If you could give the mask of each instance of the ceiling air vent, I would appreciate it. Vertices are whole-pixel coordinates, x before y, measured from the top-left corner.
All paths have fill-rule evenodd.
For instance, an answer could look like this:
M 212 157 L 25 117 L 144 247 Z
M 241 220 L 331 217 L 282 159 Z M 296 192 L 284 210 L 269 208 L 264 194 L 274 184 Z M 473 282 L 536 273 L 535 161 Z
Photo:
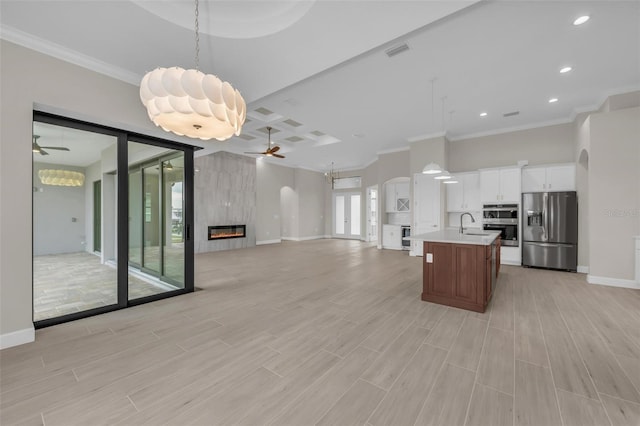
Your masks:
M 511 112 L 503 114 L 503 117 L 509 117 L 519 115 L 520 112 L 518 111 L 515 111 Z
M 298 127 L 302 126 L 302 124 L 296 121 L 291 119 L 286 119 L 288 120 L 284 120 L 283 122 L 293 127 Z
M 297 136 L 290 136 L 292 137 L 288 137 L 284 139 L 291 142 L 297 142 L 302 141 L 305 139 Z
M 323 136 L 326 134 L 322 132 L 317 130 L 315 130 L 311 132 L 312 135 L 319 136 L 317 137 Z
M 274 112 L 268 109 L 263 107 L 258 107 L 260 108 L 255 109 L 255 112 L 259 113 L 263 115 L 270 115 Z
M 388 57 L 392 57 L 408 50 L 409 50 L 409 46 L 405 43 L 403 43 L 403 44 L 392 47 L 386 50 L 385 51 Z
M 249 134 L 245 133 L 238 135 L 239 138 L 249 141 L 255 139 L 257 138 Z

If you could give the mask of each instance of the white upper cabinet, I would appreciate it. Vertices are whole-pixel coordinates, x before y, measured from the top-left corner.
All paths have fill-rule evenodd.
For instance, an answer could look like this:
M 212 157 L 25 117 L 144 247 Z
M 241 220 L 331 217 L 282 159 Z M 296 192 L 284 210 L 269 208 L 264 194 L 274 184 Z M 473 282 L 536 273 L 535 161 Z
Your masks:
M 566 191 L 573 191 L 576 189 L 575 180 L 575 164 L 566 164 L 564 165 L 543 166 L 531 167 L 527 167 L 522 170 L 522 192 L 528 192 Z
M 447 211 L 453 212 L 462 211 L 478 211 L 481 209 L 479 177 L 479 172 L 473 172 L 469 173 L 458 173 L 454 174 L 458 181 L 457 184 L 446 184 L 447 198 Z
M 396 183 L 396 192 L 397 198 L 407 198 L 408 200 L 410 193 L 410 188 L 409 181 L 406 182 Z
M 384 184 L 386 188 L 385 193 L 385 208 L 386 212 L 410 212 L 410 184 L 408 180 L 407 182 L 388 183 Z
M 506 203 L 519 203 L 521 194 L 520 183 L 521 185 L 521 172 L 518 166 L 513 168 L 489 169 L 480 171 L 480 191 L 482 203 L 497 203 L 501 204 Z
M 391 183 L 387 183 L 385 186 L 385 212 L 395 212 L 396 202 L 396 195 L 395 184 Z
M 567 164 L 569 165 L 548 166 L 546 172 L 546 189 L 549 191 L 572 191 L 576 190 L 576 184 L 575 180 L 576 172 L 575 164 Z

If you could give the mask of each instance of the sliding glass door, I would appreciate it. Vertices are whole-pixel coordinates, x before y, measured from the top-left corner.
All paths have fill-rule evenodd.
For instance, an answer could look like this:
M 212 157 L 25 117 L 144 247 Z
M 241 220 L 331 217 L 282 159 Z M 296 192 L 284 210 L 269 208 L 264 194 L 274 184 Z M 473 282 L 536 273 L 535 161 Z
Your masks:
M 133 299 L 184 288 L 185 284 L 185 232 L 184 213 L 185 209 L 184 186 L 184 152 L 161 148 L 129 141 L 129 299 Z
M 193 147 L 47 114 L 35 112 L 34 117 L 32 146 L 33 156 L 33 316 L 36 327 L 42 327 L 187 292 L 193 291 L 193 242 L 190 238 L 190 228 L 193 221 Z

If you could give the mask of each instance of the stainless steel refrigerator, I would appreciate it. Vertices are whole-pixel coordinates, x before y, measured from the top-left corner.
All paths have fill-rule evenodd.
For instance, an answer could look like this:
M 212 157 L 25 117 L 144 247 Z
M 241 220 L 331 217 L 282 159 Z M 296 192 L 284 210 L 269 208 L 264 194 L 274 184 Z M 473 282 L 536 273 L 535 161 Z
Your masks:
M 522 193 L 522 265 L 529 266 L 573 271 L 577 271 L 578 212 L 576 191 L 563 192 Z

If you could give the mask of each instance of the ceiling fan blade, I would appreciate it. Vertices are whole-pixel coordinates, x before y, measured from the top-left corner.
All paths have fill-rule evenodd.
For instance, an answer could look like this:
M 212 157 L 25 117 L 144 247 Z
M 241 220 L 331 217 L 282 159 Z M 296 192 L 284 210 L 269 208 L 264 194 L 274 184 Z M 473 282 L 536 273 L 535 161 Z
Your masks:
M 268 150 L 272 153 L 274 153 L 280 150 L 280 146 L 277 146 L 277 145 L 273 147 Z
M 48 146 L 44 147 L 40 147 L 43 148 L 55 150 L 68 151 L 70 151 L 70 149 L 65 147 L 53 147 Z
M 48 155 L 50 154 L 43 149 L 41 147 L 39 151 L 40 155 Z
M 273 157 L 280 158 L 285 158 L 285 156 L 284 155 L 276 154 L 272 154 Z
M 246 154 L 253 154 L 262 155 L 266 155 L 266 152 L 243 152 Z

